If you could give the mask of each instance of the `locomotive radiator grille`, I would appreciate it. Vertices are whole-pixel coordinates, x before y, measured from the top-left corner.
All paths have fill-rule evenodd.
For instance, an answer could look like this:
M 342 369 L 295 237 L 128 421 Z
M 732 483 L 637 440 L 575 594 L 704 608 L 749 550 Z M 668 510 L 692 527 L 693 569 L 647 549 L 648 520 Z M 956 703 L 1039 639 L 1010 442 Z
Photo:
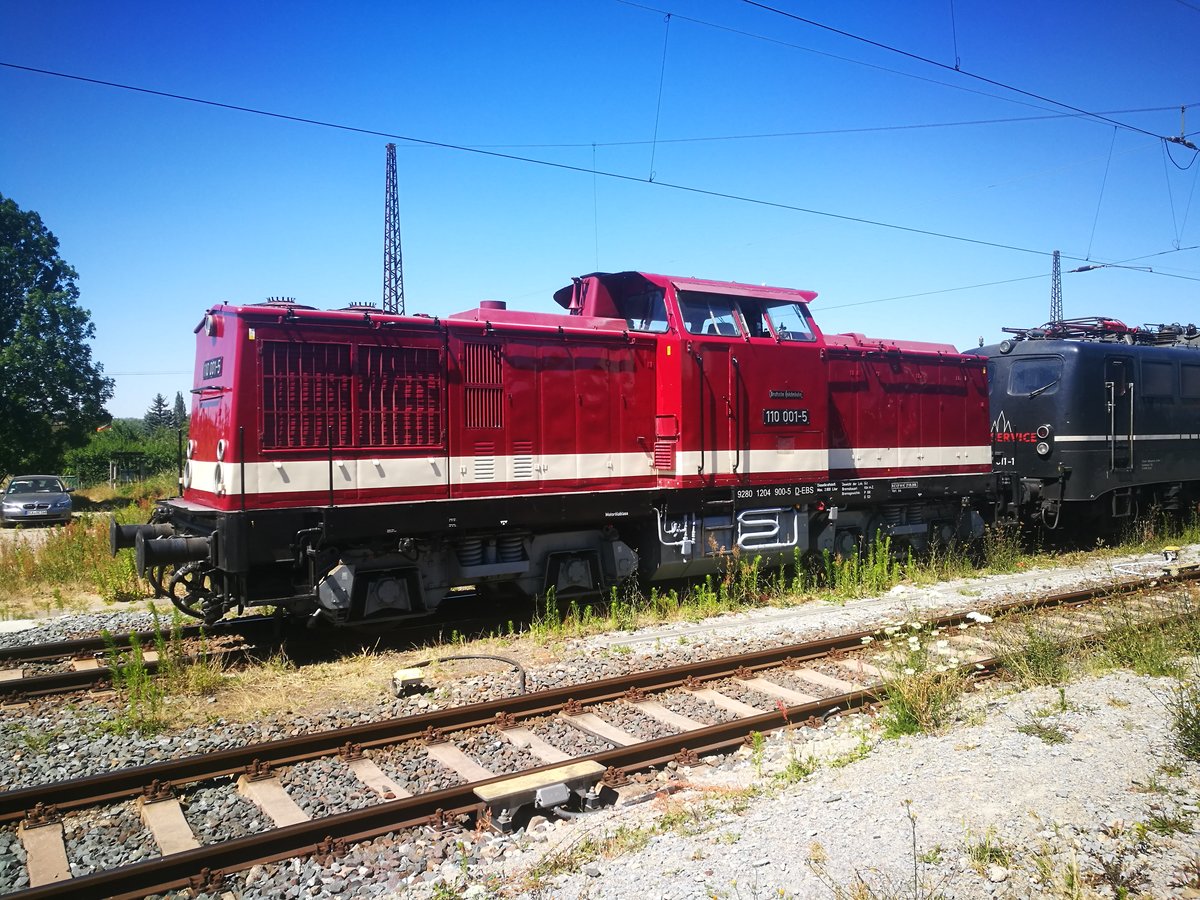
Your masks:
M 361 446 L 387 446 L 414 447 L 440 444 L 442 435 L 442 363 L 440 351 L 430 348 L 416 348 L 363 346 L 358 348 L 358 438 Z
M 344 344 L 298 343 L 279 341 L 263 341 L 259 344 L 262 375 L 262 444 L 264 448 L 279 449 L 323 447 L 331 440 L 340 447 L 351 443 L 352 373 L 349 346 Z

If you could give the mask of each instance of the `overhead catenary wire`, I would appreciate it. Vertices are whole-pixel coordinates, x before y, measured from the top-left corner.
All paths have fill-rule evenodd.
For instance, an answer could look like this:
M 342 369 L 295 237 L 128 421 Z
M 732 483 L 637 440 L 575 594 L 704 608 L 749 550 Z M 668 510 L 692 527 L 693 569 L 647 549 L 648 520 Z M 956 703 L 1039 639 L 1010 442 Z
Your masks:
M 653 185 L 660 188 L 701 196 L 738 202 L 939 239 L 1044 257 L 1053 255 L 1050 251 L 877 220 L 691 185 L 640 178 L 636 176 L 525 156 L 476 147 L 283 113 L 69 73 L 0 60 L 0 67 L 35 74 L 253 115 L 294 123 L 395 140 L 414 145 L 448 150 L 508 161 L 529 164 L 557 170 L 603 177 L 622 182 Z M 1200 279 L 1146 269 L 1148 273 L 1196 281 Z M 1061 258 L 1081 262 L 1091 260 L 1063 253 Z
M 952 36 L 955 62 L 954 68 L 959 71 L 961 67 L 961 58 L 959 54 L 955 13 L 954 0 L 949 0 Z
M 1088 245 L 1087 256 L 1090 258 L 1093 245 L 1108 176 L 1111 164 L 1117 133 L 1117 129 L 1114 125 L 1111 141 L 1101 185 L 1094 218 Z
M 745 4 L 840 36 L 944 70 L 956 72 L 972 79 L 1077 113 L 1084 116 L 1158 139 L 1163 139 L 1162 135 L 1141 128 L 1022 88 L 966 70 L 881 42 L 801 16 L 757 0 L 740 0 Z
M 892 223 L 713 189 L 658 180 L 651 181 L 637 176 L 458 144 L 267 110 L 57 71 L 0 61 L 0 67 L 210 107 L 260 116 L 288 122 L 401 141 L 411 144 L 448 150 L 496 159 L 529 164 L 557 170 L 589 175 L 593 174 L 617 181 L 649 185 L 699 196 L 727 200 L 918 235 L 1014 252 L 1050 257 L 1050 251 Z M 1063 255 L 1066 259 L 1085 261 L 1081 257 Z
M 678 20 L 795 50 L 886 73 L 967 93 L 988 97 L 1006 102 L 1037 109 L 1048 109 L 1044 105 L 951 83 L 888 67 L 800 45 L 771 36 L 763 35 L 689 16 L 676 11 L 670 11 L 671 15 Z M 669 11 L 632 0 L 615 0 L 619 3 L 634 8 L 665 15 Z
M 983 126 L 1083 118 L 1079 113 L 1060 112 L 1041 115 L 920 123 L 906 123 L 902 124 L 794 131 L 748 133 L 667 138 L 658 135 L 654 141 L 645 139 L 575 142 L 553 142 L 489 144 L 472 144 L 468 146 L 487 149 L 572 149 L 628 147 L 652 144 L 677 144 L 778 139 L 895 132 L 901 131 Z M 1173 105 L 1114 110 L 1106 110 L 1103 114 L 1126 114 L 1170 111 L 1178 108 Z
M 654 181 L 655 175 L 654 165 L 657 146 L 658 132 L 661 116 L 662 101 L 670 32 L 671 16 L 669 12 L 665 17 L 665 25 L 656 108 L 649 171 L 649 181 Z
M 821 307 L 822 311 L 827 311 L 890 302 L 899 300 L 914 299 L 937 295 L 1016 283 L 1045 278 L 1045 273 L 989 282 L 934 290 L 874 299 Z

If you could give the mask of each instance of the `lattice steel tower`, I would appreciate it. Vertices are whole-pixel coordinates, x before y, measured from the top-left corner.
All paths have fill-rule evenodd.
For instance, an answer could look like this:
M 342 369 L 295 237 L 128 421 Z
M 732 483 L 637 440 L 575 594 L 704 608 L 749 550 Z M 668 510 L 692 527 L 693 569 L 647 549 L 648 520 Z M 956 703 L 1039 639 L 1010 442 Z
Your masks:
M 1061 277 L 1060 250 L 1053 250 L 1051 298 L 1050 321 L 1054 323 L 1063 322 L 1063 309 Z
M 382 306 L 383 312 L 405 314 L 403 279 L 403 267 L 400 235 L 396 155 L 396 144 L 389 143 L 386 147 L 386 178 L 383 292 Z

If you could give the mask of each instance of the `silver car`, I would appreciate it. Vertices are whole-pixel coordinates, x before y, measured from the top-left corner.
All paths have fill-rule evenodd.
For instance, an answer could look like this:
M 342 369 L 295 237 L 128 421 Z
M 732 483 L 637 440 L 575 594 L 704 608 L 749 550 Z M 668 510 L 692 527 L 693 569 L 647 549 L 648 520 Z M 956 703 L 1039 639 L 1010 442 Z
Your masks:
M 68 522 L 72 515 L 72 501 L 68 491 L 58 476 L 40 475 L 22 475 L 12 479 L 0 500 L 0 525 L 29 524 L 44 522 Z

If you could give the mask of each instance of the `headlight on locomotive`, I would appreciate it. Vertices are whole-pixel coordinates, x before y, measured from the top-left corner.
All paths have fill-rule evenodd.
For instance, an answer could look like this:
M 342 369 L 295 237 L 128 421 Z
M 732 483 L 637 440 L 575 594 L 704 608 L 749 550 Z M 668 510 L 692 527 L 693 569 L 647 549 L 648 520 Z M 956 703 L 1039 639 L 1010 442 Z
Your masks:
M 1049 456 L 1052 450 L 1052 444 L 1050 440 L 1052 429 L 1049 424 L 1042 424 L 1036 430 L 1036 435 L 1039 440 L 1035 448 L 1036 452 L 1039 456 L 1044 458 Z

